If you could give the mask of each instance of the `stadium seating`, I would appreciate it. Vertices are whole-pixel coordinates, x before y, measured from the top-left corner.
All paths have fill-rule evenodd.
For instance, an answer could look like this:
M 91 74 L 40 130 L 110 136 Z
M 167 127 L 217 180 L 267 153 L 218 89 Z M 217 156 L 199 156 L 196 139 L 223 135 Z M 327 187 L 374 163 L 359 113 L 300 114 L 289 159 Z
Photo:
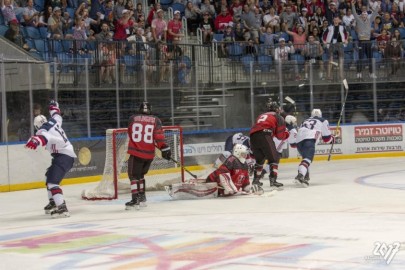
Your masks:
M 0 25 L 0 35 L 2 36 L 6 35 L 5 34 L 8 29 L 8 27 L 4 25 Z
M 258 64 L 261 71 L 262 72 L 266 72 L 270 71 L 270 69 L 272 65 L 272 57 L 269 55 L 259 55 L 258 58 Z
M 254 66 L 255 61 L 254 57 L 251 55 L 245 55 L 241 57 L 241 61 L 243 66 L 243 71 L 246 73 L 250 74 L 250 68 L 251 62 L 252 62 Z

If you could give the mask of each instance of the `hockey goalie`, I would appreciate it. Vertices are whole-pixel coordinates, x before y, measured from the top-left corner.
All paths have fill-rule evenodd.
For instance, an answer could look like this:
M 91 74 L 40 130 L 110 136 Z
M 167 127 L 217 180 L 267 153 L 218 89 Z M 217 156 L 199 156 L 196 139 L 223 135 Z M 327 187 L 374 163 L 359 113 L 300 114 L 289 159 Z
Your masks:
M 254 185 L 250 185 L 248 166 L 246 162 L 249 152 L 248 148 L 244 145 L 240 144 L 236 144 L 233 148 L 232 154 L 226 159 L 220 167 L 211 173 L 203 183 L 182 183 L 177 185 L 173 185 L 167 188 L 170 195 L 175 199 L 185 199 L 210 198 L 220 196 L 226 196 L 246 194 L 251 194 L 262 195 L 264 192 L 260 186 Z

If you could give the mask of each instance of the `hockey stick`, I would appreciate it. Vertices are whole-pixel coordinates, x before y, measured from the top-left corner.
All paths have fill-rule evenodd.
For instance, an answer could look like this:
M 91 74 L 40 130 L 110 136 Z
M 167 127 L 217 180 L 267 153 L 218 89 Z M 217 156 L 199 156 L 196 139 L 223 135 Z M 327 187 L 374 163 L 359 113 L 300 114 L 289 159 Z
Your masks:
M 337 125 L 335 131 L 335 137 L 339 129 L 341 120 L 342 118 L 343 113 L 345 106 L 345 105 L 347 98 L 349 89 L 348 84 L 346 79 L 344 79 L 343 82 L 344 87 L 346 92 L 345 95 L 345 97 L 342 106 L 340 114 Z M 334 145 L 336 138 L 335 138 L 331 145 L 331 147 L 328 156 L 328 161 L 330 161 Z
M 294 100 L 288 96 L 286 96 L 285 99 L 287 101 L 293 105 L 294 107 L 294 116 L 297 116 L 298 112 L 297 114 L 296 104 L 295 100 Z
M 170 160 L 177 164 L 179 166 L 185 171 L 191 175 L 194 179 L 197 179 L 197 176 L 196 175 L 192 173 L 187 169 L 183 166 L 177 161 L 171 157 L 170 156 Z M 162 158 L 162 154 L 160 149 L 155 145 L 155 155 L 159 157 L 160 158 Z
M 192 173 L 187 169 L 183 166 L 177 161 L 171 157 L 170 156 L 170 160 L 177 164 L 179 166 L 183 169 L 195 179 L 197 179 L 197 176 L 196 175 Z

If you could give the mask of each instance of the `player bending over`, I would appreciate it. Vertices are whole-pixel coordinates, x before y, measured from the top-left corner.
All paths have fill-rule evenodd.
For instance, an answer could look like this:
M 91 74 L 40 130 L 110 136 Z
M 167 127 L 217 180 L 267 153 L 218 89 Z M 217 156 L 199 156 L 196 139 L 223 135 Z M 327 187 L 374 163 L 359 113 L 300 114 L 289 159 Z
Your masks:
M 263 165 L 266 159 L 269 163 L 271 172 L 269 176 L 270 186 L 277 189 L 282 189 L 283 184 L 276 181 L 278 172 L 278 165 L 280 157 L 273 140 L 274 137 L 282 141 L 288 139 L 289 133 L 286 127 L 284 119 L 280 114 L 280 108 L 278 103 L 269 98 L 266 105 L 267 111 L 257 117 L 256 121 L 250 131 L 251 147 L 256 161 L 253 184 L 260 185 L 260 178 L 262 175 Z
M 69 141 L 62 127 L 62 119 L 58 103 L 52 99 L 49 104 L 49 113 L 51 117 L 48 121 L 45 116 L 39 115 L 34 118 L 34 126 L 36 130 L 35 136 L 31 137 L 24 147 L 34 150 L 39 146 L 44 146 L 50 152 L 53 159 L 51 165 L 47 170 L 46 175 L 46 183 L 48 194 L 49 203 L 44 208 L 46 214 L 50 214 L 52 218 L 65 217 L 69 217 L 70 215 L 65 203 L 62 190 L 60 184 L 66 173 L 72 168 L 74 160 L 77 157 L 75 153 L 72 145 Z
M 249 171 L 249 175 L 252 170 L 253 173 L 253 168 L 255 161 L 253 157 L 253 155 L 250 149 L 250 137 L 246 136 L 241 133 L 237 133 L 228 137 L 225 142 L 225 145 L 223 153 L 218 157 L 214 163 L 214 168 L 219 168 L 228 157 L 232 155 L 233 147 L 237 144 L 245 145 L 248 149 L 249 154 L 246 160 L 247 165 L 248 163 Z
M 298 167 L 298 175 L 294 178 L 297 180 L 296 182 L 301 184 L 305 187 L 309 186 L 308 179 L 309 181 L 309 176 L 308 169 L 313 160 L 315 152 L 315 146 L 321 137 L 325 143 L 334 143 L 335 137 L 331 133 L 329 126 L 329 123 L 326 119 L 322 118 L 322 113 L 320 109 L 313 109 L 311 113 L 311 117 L 305 120 L 301 125 L 298 131 L 296 141 L 297 145 L 297 149 L 301 156 L 302 156 L 302 160 Z
M 260 186 L 254 185 L 250 185 L 248 170 L 248 166 L 246 163 L 246 159 L 248 156 L 249 152 L 248 148 L 244 145 L 240 144 L 236 144 L 233 149 L 232 155 L 227 158 L 220 167 L 213 172 L 207 177 L 206 182 L 215 182 L 219 185 L 218 194 L 220 196 L 228 196 L 233 195 L 239 193 L 248 193 L 252 190 L 255 194 L 259 195 L 263 194 L 263 190 Z
M 158 117 L 151 115 L 152 111 L 152 106 L 147 102 L 145 101 L 140 104 L 139 113 L 130 117 L 129 121 L 128 132 L 129 139 L 127 152 L 130 156 L 128 162 L 128 176 L 130 181 L 131 187 L 132 200 L 126 203 L 126 210 L 139 209 L 139 206 L 146 206 L 145 183 L 145 176 L 148 172 L 151 164 L 155 156 L 155 147 L 161 150 L 163 159 L 171 160 L 171 153 L 170 148 L 166 143 L 161 121 Z

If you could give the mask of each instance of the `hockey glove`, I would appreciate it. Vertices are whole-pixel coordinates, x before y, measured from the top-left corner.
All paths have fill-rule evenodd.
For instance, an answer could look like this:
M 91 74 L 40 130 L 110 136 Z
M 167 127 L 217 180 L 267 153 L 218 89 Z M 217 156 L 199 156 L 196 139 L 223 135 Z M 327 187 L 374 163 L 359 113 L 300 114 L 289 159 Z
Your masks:
M 43 137 L 41 136 L 32 136 L 28 141 L 25 146 L 27 148 L 34 150 L 36 150 L 37 147 L 41 145 L 45 145 L 45 142 Z
M 167 160 L 170 160 L 171 158 L 171 152 L 170 147 L 165 147 L 167 148 L 161 149 L 162 155 L 163 158 Z
M 256 195 L 260 195 L 264 194 L 264 191 L 262 187 L 258 185 L 254 184 L 251 187 L 251 193 L 252 193 Z
M 55 113 L 60 114 L 60 111 L 58 102 L 54 100 L 51 100 L 49 103 L 49 108 L 50 114 L 52 117 Z

